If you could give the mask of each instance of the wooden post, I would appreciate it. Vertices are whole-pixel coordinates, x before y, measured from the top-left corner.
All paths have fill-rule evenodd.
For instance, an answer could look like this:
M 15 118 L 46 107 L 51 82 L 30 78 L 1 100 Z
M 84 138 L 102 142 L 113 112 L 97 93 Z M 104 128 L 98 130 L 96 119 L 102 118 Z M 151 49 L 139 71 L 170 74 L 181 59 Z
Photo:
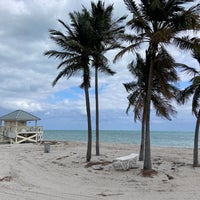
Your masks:
M 48 143 L 44 143 L 44 153 L 50 153 L 50 144 Z

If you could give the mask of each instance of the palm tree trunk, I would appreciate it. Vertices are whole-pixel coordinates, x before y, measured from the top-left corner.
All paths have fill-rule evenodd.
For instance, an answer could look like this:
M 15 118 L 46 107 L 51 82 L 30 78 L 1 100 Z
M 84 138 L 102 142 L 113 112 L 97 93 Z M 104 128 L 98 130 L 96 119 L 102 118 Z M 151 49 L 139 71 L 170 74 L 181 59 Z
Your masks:
M 149 122 L 146 129 L 145 140 L 145 151 L 144 164 L 143 169 L 146 170 L 150 170 L 152 169 L 151 158 L 151 154 L 150 141 L 150 137 Z
M 147 92 L 145 108 L 145 151 L 144 162 L 143 169 L 146 170 L 150 170 L 152 169 L 151 156 L 151 151 L 150 134 L 150 115 L 151 97 L 152 89 L 153 85 L 152 81 L 153 77 L 153 61 L 155 57 L 155 49 L 152 48 L 154 47 L 150 47 L 150 54 L 147 53 L 147 66 L 149 66 L 149 74 L 148 79 Z
M 88 86 L 84 87 L 85 94 L 86 106 L 87 117 L 88 129 L 88 136 L 87 147 L 86 160 L 88 163 L 91 159 L 92 149 L 92 132 L 91 117 L 90 106 L 89 91 L 88 87 L 86 87 Z
M 145 112 L 143 111 L 142 125 L 141 138 L 140 150 L 139 155 L 139 161 L 143 161 L 144 159 L 144 152 L 145 138 Z
M 151 152 L 150 137 L 150 102 L 148 99 L 146 104 L 147 108 L 146 118 L 145 137 L 145 151 L 144 164 L 143 169 L 146 170 L 150 170 L 152 169 L 151 156 Z
M 194 139 L 194 143 L 193 158 L 193 167 L 198 167 L 198 147 L 199 133 L 200 116 L 200 110 L 199 110 L 196 122 L 195 135 Z
M 98 69 L 96 66 L 95 71 L 95 93 L 96 109 L 96 154 L 97 156 L 100 155 L 99 144 L 99 104 L 98 89 Z

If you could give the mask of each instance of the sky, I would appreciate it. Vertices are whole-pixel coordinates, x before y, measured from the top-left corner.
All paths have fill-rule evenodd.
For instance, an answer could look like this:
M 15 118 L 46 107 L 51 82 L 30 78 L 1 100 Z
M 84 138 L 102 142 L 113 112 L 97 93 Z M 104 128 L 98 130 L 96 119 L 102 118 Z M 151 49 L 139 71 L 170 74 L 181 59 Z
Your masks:
M 57 83 L 55 87 L 52 87 L 52 83 L 58 72 L 57 67 L 60 61 L 43 55 L 45 51 L 57 48 L 51 39 L 50 41 L 48 29 L 53 29 L 65 31 L 61 25 L 57 22 L 58 18 L 70 24 L 68 13 L 74 11 L 80 11 L 83 5 L 90 10 L 90 1 L 88 0 L 20 0 L 0 0 L 0 102 L 0 116 L 19 109 L 29 112 L 41 118 L 40 125 L 43 125 L 45 130 L 87 130 L 87 123 L 84 91 L 79 87 L 82 77 L 73 77 L 68 80 L 64 78 Z M 117 63 L 113 64 L 113 59 L 118 50 L 106 53 L 109 60 L 110 68 L 117 73 L 113 76 L 109 76 L 100 74 L 99 81 L 100 95 L 99 93 L 100 113 L 100 129 L 105 130 L 140 130 L 141 124 L 139 121 L 135 123 L 133 119 L 133 113 L 131 110 L 128 115 L 125 112 L 128 105 L 127 94 L 122 83 L 131 82 L 133 78 L 128 71 L 127 66 L 133 59 L 134 55 L 130 53 L 123 56 Z M 186 105 L 180 106 L 173 104 L 176 107 L 178 114 L 169 121 L 155 116 L 154 112 L 152 109 L 151 122 L 151 129 L 163 131 L 193 131 L 195 126 L 195 119 L 191 111 L 191 104 L 189 101 Z M 194 67 L 198 69 L 199 65 L 191 56 L 190 52 L 186 52 L 170 47 L 170 52 L 177 62 L 181 62 Z M 113 19 L 130 14 L 122 0 L 106 0 L 106 5 L 113 4 L 114 8 Z M 90 93 L 92 117 L 92 128 L 95 129 L 95 107 L 94 84 L 94 73 L 92 76 Z M 190 77 L 182 73 L 180 86 L 186 84 Z

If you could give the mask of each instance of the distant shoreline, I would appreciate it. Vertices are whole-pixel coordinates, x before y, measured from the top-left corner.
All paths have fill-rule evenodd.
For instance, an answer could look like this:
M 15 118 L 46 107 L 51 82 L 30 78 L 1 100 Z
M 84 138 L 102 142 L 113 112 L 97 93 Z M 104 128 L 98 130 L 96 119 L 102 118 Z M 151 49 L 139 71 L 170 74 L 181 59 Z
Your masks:
M 193 148 L 193 143 L 194 133 L 191 131 L 185 132 L 181 132 L 183 131 L 178 132 L 162 131 L 164 132 L 156 131 L 152 131 L 151 134 L 151 146 L 166 147 L 189 148 Z M 135 144 L 140 145 L 141 135 L 140 131 L 102 131 L 101 129 L 100 134 L 100 143 L 108 143 L 129 144 Z M 44 133 L 44 139 L 47 140 L 69 141 L 87 141 L 87 131 L 85 130 L 48 130 L 50 131 L 45 130 Z M 93 141 L 95 141 L 95 133 L 93 133 Z

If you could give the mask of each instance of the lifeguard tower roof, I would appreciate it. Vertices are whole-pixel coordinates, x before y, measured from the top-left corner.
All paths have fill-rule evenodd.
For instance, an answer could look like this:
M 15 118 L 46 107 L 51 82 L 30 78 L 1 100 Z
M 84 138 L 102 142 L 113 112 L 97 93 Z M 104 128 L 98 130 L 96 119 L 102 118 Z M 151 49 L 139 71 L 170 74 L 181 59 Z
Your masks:
M 17 110 L 13 112 L 12 112 L 1 117 L 0 116 L 0 120 L 9 121 L 37 121 L 41 119 L 29 113 L 22 110 Z

